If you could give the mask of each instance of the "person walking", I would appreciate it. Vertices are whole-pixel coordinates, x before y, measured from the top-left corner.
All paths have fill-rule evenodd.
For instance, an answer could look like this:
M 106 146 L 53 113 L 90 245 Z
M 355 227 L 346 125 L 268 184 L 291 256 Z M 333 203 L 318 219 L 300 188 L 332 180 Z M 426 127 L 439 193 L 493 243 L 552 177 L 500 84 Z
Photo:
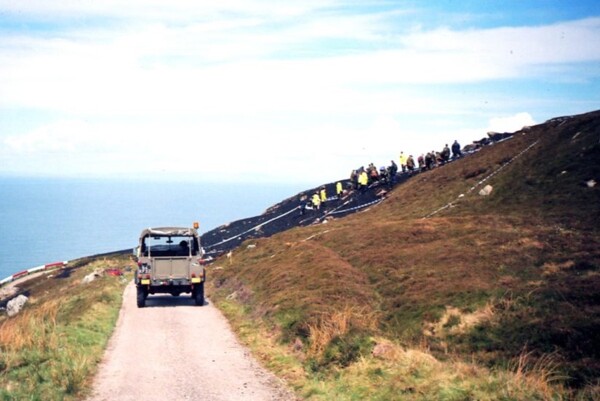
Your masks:
M 448 162 L 450 158 L 450 149 L 448 145 L 449 144 L 446 144 L 443 149 L 441 153 L 442 161 L 444 164 Z
M 326 188 L 323 186 L 320 191 L 320 197 L 321 203 L 323 203 L 327 201 L 327 199 Z
M 406 162 L 407 164 L 407 156 L 401 150 L 399 160 L 402 171 L 402 172 L 406 172 L 407 171 L 407 167 Z
M 366 171 L 362 170 L 360 174 L 358 179 L 359 189 L 361 192 L 365 192 L 369 183 L 369 179 Z
M 417 158 L 418 166 L 420 171 L 424 171 L 426 169 L 425 158 L 424 154 L 422 154 Z
M 317 210 L 317 212 L 320 208 L 321 202 L 319 194 L 316 192 L 315 192 L 312 197 L 312 202 L 314 210 Z
M 354 189 L 358 189 L 358 182 L 359 174 L 358 170 L 352 170 L 350 177 L 351 188 Z
M 434 166 L 435 162 L 434 160 L 434 156 L 433 152 L 428 152 L 425 156 L 425 169 L 427 170 L 431 170 Z
M 396 182 L 396 178 L 398 170 L 398 166 L 393 160 L 389 161 L 391 162 L 390 166 L 388 168 L 388 175 L 390 183 L 390 186 L 394 186 Z
M 307 196 L 303 193 L 301 193 L 299 197 L 299 201 L 300 215 L 303 216 L 304 216 L 306 210 L 309 202 L 307 199 Z
M 459 143 L 455 140 L 452 146 L 452 152 L 453 156 L 451 157 L 454 159 L 462 157 L 461 147 Z
M 415 167 L 415 163 L 414 159 L 412 155 L 409 155 L 409 156 L 406 163 L 407 163 L 407 168 L 410 173 L 411 173 L 414 171 Z

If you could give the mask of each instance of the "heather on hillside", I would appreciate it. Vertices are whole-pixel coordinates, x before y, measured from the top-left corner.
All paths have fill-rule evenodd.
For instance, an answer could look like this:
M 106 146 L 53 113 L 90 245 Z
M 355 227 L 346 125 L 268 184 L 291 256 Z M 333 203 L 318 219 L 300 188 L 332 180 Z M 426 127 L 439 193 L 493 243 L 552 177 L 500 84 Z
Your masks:
M 404 394 L 403 399 L 592 399 L 597 396 L 600 373 L 600 315 L 598 308 L 600 289 L 600 189 L 593 183 L 600 175 L 600 111 L 577 116 L 560 118 L 519 131 L 510 139 L 482 149 L 469 157 L 412 177 L 389 193 L 386 200 L 345 218 L 288 230 L 267 239 L 250 239 L 233 251 L 233 259 L 221 258 L 213 266 L 211 295 L 221 306 L 236 301 L 253 320 L 261 322 L 284 349 L 288 349 L 310 378 L 322 378 L 334 388 L 353 388 L 350 393 L 372 399 L 390 399 L 389 394 Z M 426 374 L 418 368 L 402 373 L 389 362 L 406 363 L 406 352 L 419 350 L 427 362 L 422 369 L 460 372 L 461 378 L 446 378 L 434 386 L 432 372 Z M 326 399 L 334 390 L 304 384 L 297 385 L 307 391 L 307 399 Z M 403 382 L 401 390 L 394 378 L 406 374 L 421 375 L 428 379 Z M 352 372 L 366 373 L 367 383 L 352 383 Z M 478 195 L 484 185 L 491 185 L 491 194 Z M 457 369 L 456 362 L 470 366 Z

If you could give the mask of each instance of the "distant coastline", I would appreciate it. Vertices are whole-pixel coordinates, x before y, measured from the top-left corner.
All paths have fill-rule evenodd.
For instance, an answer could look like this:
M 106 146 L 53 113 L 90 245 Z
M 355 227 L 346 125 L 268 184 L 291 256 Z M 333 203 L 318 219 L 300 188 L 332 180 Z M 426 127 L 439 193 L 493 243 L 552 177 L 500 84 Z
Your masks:
M 0 234 L 3 240 L 0 249 L 0 280 L 22 270 L 57 261 L 70 260 L 92 255 L 134 248 L 140 230 L 145 227 L 171 225 L 189 226 L 194 221 L 200 221 L 202 233 L 226 223 L 249 216 L 259 214 L 273 204 L 300 191 L 297 186 L 278 184 L 229 184 L 105 179 L 55 178 L 0 176 Z

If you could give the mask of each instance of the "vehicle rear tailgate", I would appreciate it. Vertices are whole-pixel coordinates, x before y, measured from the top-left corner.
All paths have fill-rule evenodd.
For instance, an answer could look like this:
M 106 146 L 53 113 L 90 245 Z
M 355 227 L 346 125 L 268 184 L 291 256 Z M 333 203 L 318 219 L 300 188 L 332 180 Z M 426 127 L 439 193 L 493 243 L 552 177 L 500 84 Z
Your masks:
M 154 269 L 154 273 L 153 277 L 156 279 L 180 279 L 182 278 L 189 279 L 190 275 L 189 269 L 190 263 L 189 258 L 185 257 L 178 258 L 176 257 L 158 257 L 154 258 L 152 264 Z

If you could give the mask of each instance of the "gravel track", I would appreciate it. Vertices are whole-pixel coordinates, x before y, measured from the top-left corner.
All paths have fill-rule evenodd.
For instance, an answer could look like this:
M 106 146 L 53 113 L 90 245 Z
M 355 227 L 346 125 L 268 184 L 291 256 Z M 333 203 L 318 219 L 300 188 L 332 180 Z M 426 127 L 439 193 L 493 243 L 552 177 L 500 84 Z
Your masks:
M 123 304 L 116 328 L 94 381 L 91 397 L 87 401 L 130 400 L 207 400 L 216 401 L 239 400 L 295 400 L 294 395 L 273 375 L 260 366 L 236 339 L 228 323 L 219 310 L 208 302 L 202 307 L 195 306 L 193 300 L 186 294 L 176 298 L 169 295 L 149 296 L 145 308 L 137 308 L 135 287 L 132 282 L 125 289 Z

